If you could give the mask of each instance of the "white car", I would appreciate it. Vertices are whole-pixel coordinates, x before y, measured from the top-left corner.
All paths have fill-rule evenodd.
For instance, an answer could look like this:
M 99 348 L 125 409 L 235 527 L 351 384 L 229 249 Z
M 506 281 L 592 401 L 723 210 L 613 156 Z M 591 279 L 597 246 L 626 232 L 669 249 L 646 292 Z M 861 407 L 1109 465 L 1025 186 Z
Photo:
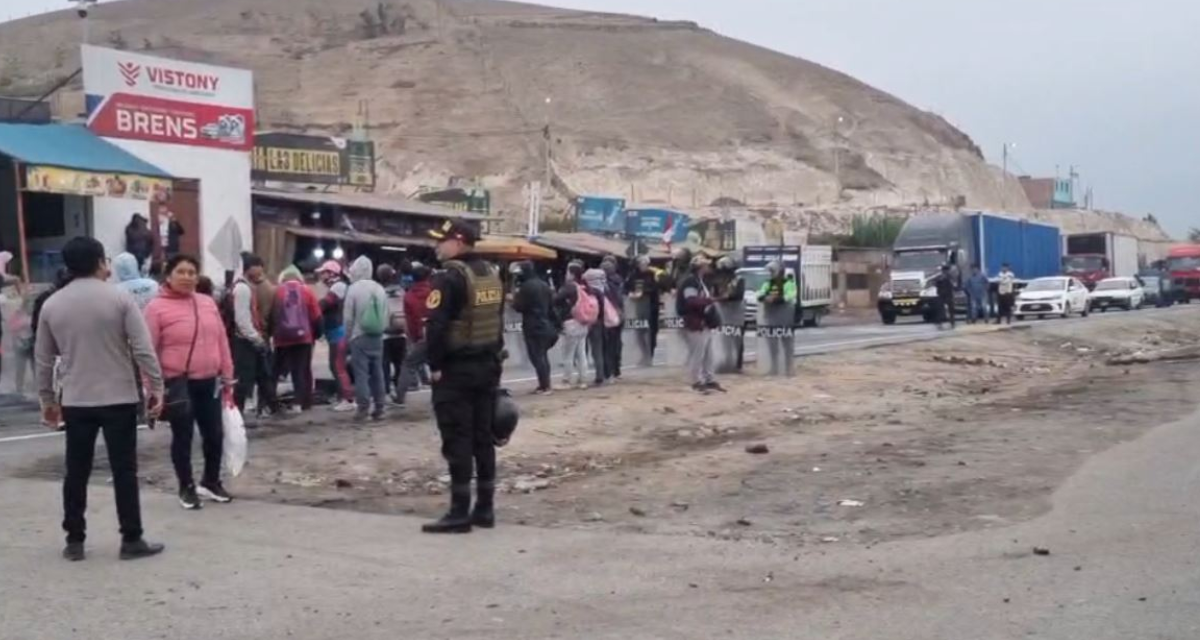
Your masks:
M 1110 307 L 1117 307 L 1127 310 L 1141 309 L 1145 302 L 1145 291 L 1137 279 L 1126 277 L 1116 277 L 1099 281 L 1090 295 L 1090 309 L 1095 310 L 1107 311 Z
M 1030 315 L 1043 318 L 1049 315 L 1057 315 L 1066 318 L 1077 312 L 1085 317 L 1089 314 L 1089 291 L 1077 278 L 1060 276 L 1034 279 L 1021 291 L 1016 300 L 1014 312 L 1016 319 L 1021 320 Z

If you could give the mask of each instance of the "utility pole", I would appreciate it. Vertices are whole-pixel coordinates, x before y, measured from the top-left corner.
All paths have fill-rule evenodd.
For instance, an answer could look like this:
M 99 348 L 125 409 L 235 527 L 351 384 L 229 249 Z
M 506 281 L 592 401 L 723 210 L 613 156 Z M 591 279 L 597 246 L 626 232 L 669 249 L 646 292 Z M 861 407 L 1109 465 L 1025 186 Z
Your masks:
M 1001 210 L 1004 211 L 1007 205 L 1006 200 L 1006 195 L 1008 171 L 1007 169 L 1008 163 L 1008 156 L 1010 145 L 1015 148 L 1017 144 L 1013 143 L 1003 142 L 1002 165 L 1001 188 L 1000 194 Z

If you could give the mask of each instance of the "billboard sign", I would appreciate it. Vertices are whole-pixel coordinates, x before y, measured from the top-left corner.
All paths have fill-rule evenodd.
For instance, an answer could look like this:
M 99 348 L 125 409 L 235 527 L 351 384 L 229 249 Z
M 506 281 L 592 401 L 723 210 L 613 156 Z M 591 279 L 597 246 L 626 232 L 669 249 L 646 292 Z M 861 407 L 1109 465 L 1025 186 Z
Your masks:
M 30 165 L 26 167 L 26 191 L 143 200 L 170 199 L 173 180 L 126 174 L 101 173 L 45 166 Z
M 578 197 L 576 204 L 576 225 L 578 231 L 584 231 L 610 233 L 624 233 L 626 229 L 625 200 L 617 198 L 588 196 Z
M 253 74 L 247 70 L 185 62 L 87 45 L 82 45 L 84 88 L 86 96 L 89 129 L 103 137 L 246 151 L 253 147 L 254 115 Z
M 687 240 L 690 221 L 689 215 L 674 211 L 662 209 L 629 209 L 627 213 L 627 226 L 625 230 L 628 235 L 652 239 L 658 242 L 682 243 Z
M 255 136 L 252 169 L 252 179 L 258 181 L 269 181 L 373 187 L 375 183 L 374 164 L 374 143 L 369 141 L 353 141 L 343 138 L 282 133 L 260 133 Z

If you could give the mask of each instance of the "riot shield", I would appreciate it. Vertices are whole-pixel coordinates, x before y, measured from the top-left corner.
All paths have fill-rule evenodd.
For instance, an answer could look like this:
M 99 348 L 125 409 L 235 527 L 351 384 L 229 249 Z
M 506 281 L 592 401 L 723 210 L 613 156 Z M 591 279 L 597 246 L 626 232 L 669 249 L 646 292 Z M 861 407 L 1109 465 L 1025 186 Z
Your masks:
M 764 375 L 773 376 L 792 376 L 794 371 L 795 345 L 795 315 L 796 309 L 794 303 L 779 302 L 777 303 L 760 303 L 757 318 L 757 355 L 758 371 Z
M 744 348 L 745 304 L 743 300 L 718 302 L 716 306 L 720 319 L 720 325 L 714 329 L 713 350 L 714 371 L 719 374 L 739 373 L 742 369 Z
M 651 337 L 650 324 L 651 318 L 650 299 L 647 295 L 639 298 L 630 297 L 626 299 L 624 310 L 624 328 L 622 333 L 623 349 L 626 363 L 639 367 L 650 367 L 653 363 L 653 353 L 651 347 Z
M 662 352 L 660 360 L 665 362 L 668 366 L 684 366 L 687 362 L 688 348 L 683 329 L 683 318 L 678 314 L 676 304 L 677 294 L 673 292 L 662 295 L 663 306 L 660 317 L 657 351 Z
M 511 308 L 511 304 L 506 302 L 504 306 L 503 317 L 504 322 L 503 341 L 508 354 L 508 359 L 505 363 L 505 369 L 525 368 L 529 367 L 531 362 L 527 350 L 522 332 L 523 324 L 522 315 Z

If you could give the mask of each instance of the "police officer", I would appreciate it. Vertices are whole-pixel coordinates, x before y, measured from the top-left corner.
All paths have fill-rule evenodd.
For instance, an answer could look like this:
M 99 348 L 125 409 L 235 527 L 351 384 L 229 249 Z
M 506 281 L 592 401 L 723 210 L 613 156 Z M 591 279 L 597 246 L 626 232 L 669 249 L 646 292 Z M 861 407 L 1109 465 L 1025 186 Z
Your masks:
M 456 221 L 447 221 L 429 233 L 437 242 L 436 252 L 444 268 L 435 277 L 426 304 L 428 311 L 426 335 L 434 411 L 443 443 L 442 452 L 449 465 L 451 480 L 451 508 L 440 520 L 421 527 L 425 533 L 467 533 L 475 526 L 489 528 L 494 526 L 494 502 L 496 471 L 496 453 L 493 432 L 494 411 L 502 367 L 504 289 L 498 268 L 471 253 L 479 235 L 469 225 Z M 473 473 L 477 480 L 477 499 L 472 512 L 470 485 Z

